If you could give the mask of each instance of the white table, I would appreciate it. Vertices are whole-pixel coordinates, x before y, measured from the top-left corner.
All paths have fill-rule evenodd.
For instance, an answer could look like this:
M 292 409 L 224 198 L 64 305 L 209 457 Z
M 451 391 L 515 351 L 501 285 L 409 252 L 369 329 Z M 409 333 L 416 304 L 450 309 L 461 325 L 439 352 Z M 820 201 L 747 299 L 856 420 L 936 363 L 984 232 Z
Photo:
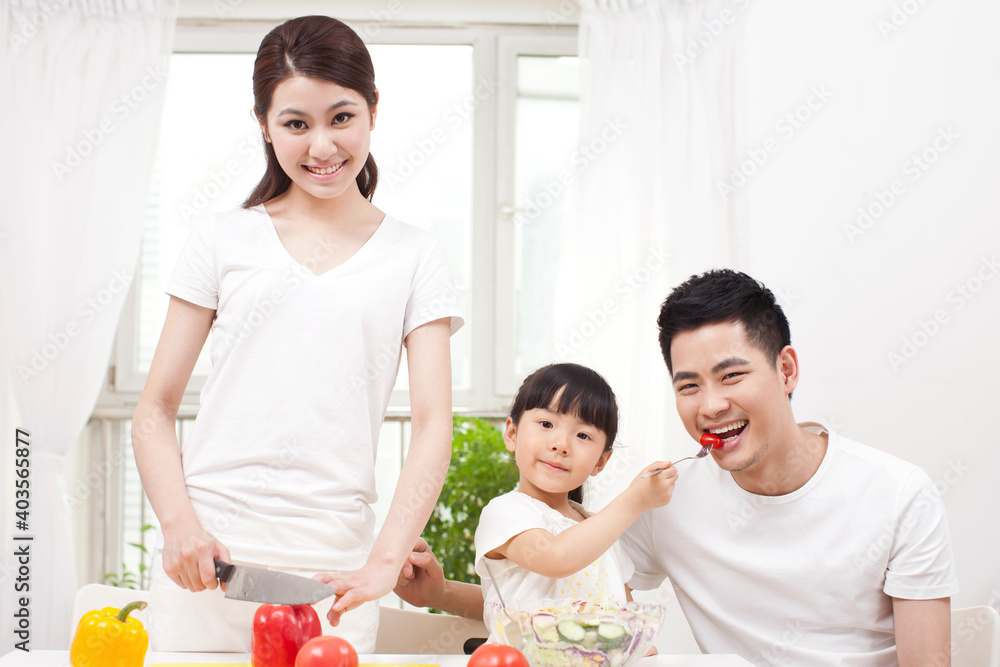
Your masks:
M 642 659 L 635 667 L 752 667 L 750 663 L 735 655 L 661 655 Z M 236 653 L 168 653 L 148 652 L 145 663 L 150 666 L 160 663 L 243 663 L 249 666 L 249 655 Z M 17 650 L 0 657 L 0 667 L 69 667 L 68 651 L 32 651 L 27 653 Z M 412 663 L 435 664 L 445 667 L 465 667 L 469 656 L 453 655 L 360 655 L 360 662 L 372 664 Z

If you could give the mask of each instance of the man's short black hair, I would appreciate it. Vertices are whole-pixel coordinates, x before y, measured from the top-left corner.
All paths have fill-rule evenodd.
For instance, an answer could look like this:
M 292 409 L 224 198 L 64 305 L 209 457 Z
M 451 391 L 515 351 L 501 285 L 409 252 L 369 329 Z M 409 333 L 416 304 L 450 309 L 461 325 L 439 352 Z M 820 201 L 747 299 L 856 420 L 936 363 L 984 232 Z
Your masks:
M 676 288 L 662 304 L 658 320 L 660 347 L 669 372 L 673 373 L 670 352 L 672 340 L 677 334 L 693 330 L 705 325 L 723 322 L 740 322 L 750 343 L 776 363 L 780 351 L 791 343 L 788 321 L 772 292 L 761 283 L 744 273 L 722 268 L 693 276 Z

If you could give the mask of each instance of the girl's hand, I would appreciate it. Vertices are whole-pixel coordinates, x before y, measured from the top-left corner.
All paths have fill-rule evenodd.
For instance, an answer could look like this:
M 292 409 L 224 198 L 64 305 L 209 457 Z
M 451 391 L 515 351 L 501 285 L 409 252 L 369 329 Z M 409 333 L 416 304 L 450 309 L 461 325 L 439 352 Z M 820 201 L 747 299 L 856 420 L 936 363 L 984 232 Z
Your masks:
M 337 626 L 343 614 L 358 607 L 365 602 L 378 599 L 393 591 L 399 575 L 399 568 L 386 564 L 369 562 L 360 569 L 354 571 L 323 573 L 317 574 L 313 578 L 328 584 L 336 590 L 335 602 L 326 615 L 332 626 Z
M 164 546 L 162 552 L 163 567 L 166 574 L 178 585 L 193 592 L 218 588 L 219 582 L 215 574 L 214 557 L 231 563 L 230 551 L 195 520 L 172 529 L 164 529 Z
M 666 505 L 671 499 L 673 490 L 678 474 L 676 469 L 670 462 L 656 461 L 648 466 L 640 472 L 630 485 L 628 491 L 639 504 L 643 511 Z M 659 469 L 664 469 L 658 473 L 645 478 L 642 476 Z

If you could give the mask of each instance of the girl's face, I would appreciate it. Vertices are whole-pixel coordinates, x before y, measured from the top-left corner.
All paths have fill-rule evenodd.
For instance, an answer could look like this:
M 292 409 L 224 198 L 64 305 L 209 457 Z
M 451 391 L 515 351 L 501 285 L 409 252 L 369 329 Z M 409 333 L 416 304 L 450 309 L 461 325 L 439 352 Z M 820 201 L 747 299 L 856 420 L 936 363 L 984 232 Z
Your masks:
M 519 491 L 554 506 L 564 503 L 566 494 L 580 486 L 589 476 L 597 474 L 605 465 L 612 452 L 604 450 L 608 439 L 603 431 L 571 414 L 562 414 L 555 411 L 558 401 L 557 395 L 548 409 L 538 408 L 525 411 L 516 424 L 508 417 L 504 433 L 505 448 L 514 453 L 520 475 Z
M 370 134 L 375 122 L 375 113 L 359 93 L 326 80 L 299 76 L 282 81 L 275 89 L 266 119 L 260 123 L 265 139 L 272 144 L 279 164 L 292 181 L 290 189 L 297 188 L 314 197 L 322 199 L 335 198 L 352 189 L 357 190 L 356 178 L 364 166 L 370 151 Z

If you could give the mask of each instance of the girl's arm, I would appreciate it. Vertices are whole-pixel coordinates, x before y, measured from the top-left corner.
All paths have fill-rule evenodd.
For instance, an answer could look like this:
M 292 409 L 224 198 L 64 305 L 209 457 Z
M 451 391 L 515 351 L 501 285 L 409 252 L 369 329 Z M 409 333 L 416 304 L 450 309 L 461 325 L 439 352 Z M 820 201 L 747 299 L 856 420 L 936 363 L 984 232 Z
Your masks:
M 144 388 L 133 415 L 132 440 L 136 463 L 145 492 L 159 521 L 164 535 L 163 564 L 165 572 L 177 584 L 194 592 L 218 586 L 213 561 L 213 555 L 229 561 L 229 550 L 203 528 L 196 517 L 186 491 L 176 430 L 176 419 L 180 403 L 196 362 L 206 340 L 216 311 L 171 296 L 164 325 Z
M 327 615 L 331 624 L 336 625 L 341 614 L 369 600 L 380 598 L 393 590 L 400 572 L 429 517 L 443 485 L 450 461 L 453 426 L 452 422 L 450 344 L 450 319 L 444 318 L 421 326 L 413 330 L 406 339 L 411 409 L 411 439 L 408 453 L 385 521 L 366 564 L 358 571 L 317 575 L 316 578 L 331 584 L 338 592 L 337 600 Z
M 488 557 L 504 557 L 533 572 L 552 578 L 564 578 L 576 573 L 594 562 L 614 544 L 643 511 L 668 504 L 677 476 L 676 469 L 668 463 L 658 461 L 645 468 L 632 482 L 630 486 L 600 511 L 557 535 L 540 528 L 525 531 L 510 539 L 506 544 L 490 553 Z M 641 475 L 659 468 L 666 468 L 662 473 L 643 479 Z

